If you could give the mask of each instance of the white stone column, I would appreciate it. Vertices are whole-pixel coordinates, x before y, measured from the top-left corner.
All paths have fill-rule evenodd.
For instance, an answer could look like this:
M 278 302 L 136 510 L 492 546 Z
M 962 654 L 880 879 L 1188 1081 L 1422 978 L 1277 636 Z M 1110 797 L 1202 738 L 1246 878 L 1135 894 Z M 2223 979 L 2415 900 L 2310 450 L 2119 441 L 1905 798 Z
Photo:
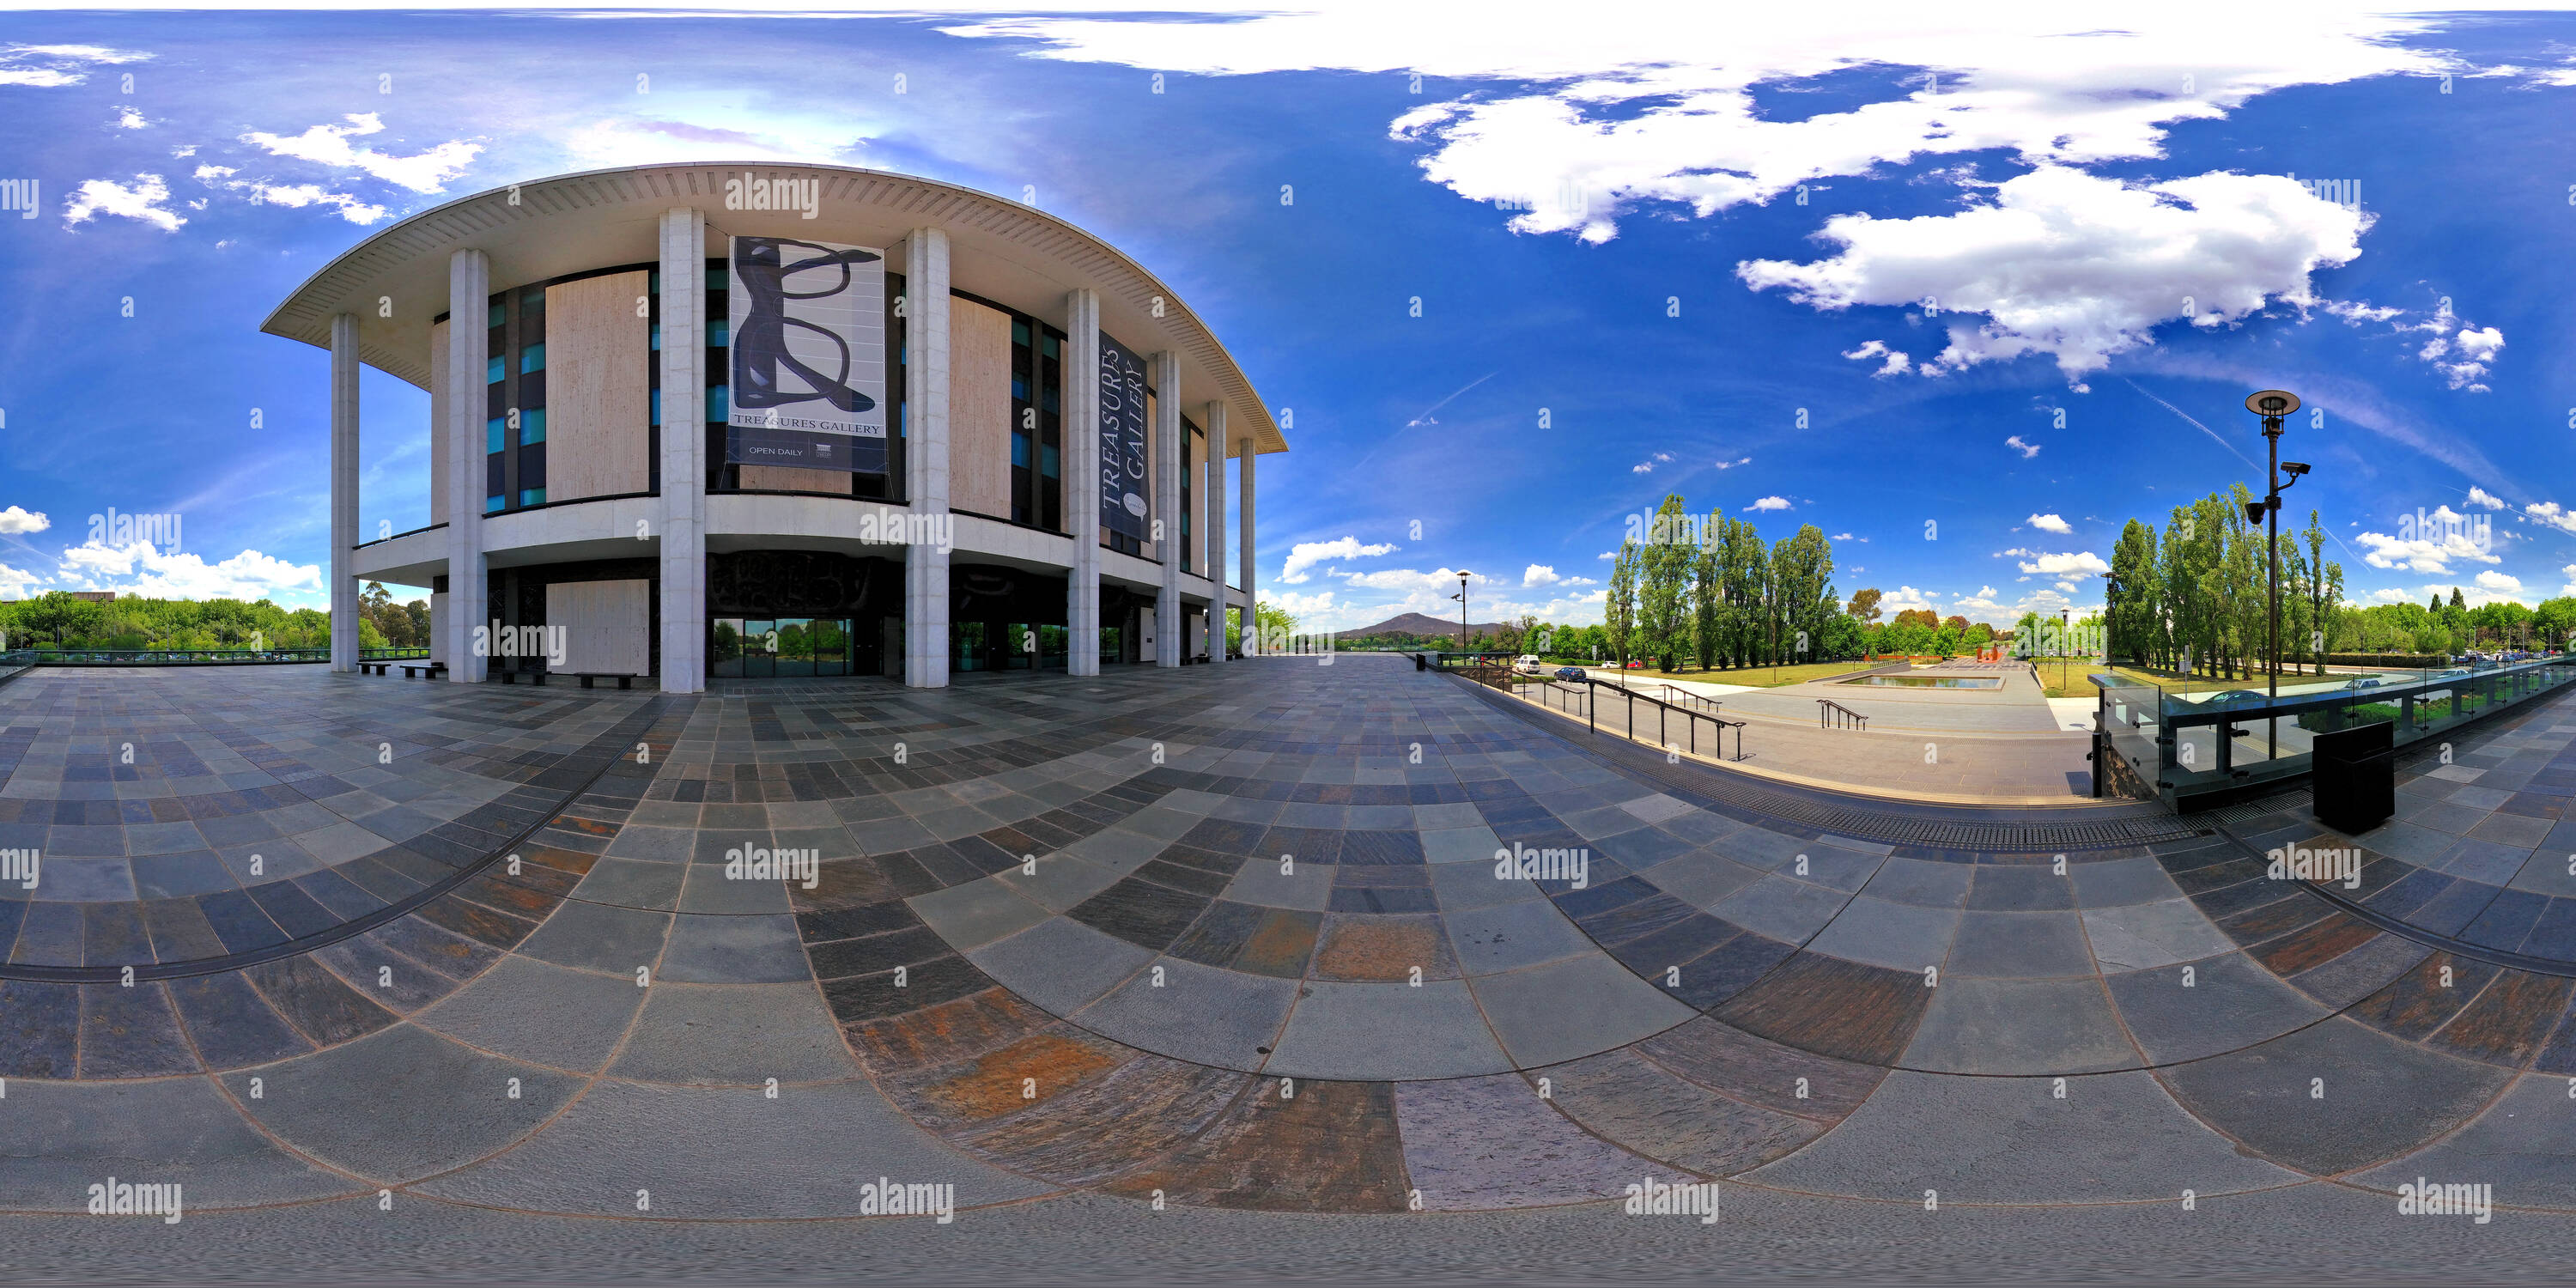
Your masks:
M 1155 551 L 1161 562 L 1160 587 L 1155 605 L 1155 666 L 1175 668 L 1182 664 L 1183 646 L 1181 591 L 1182 543 L 1179 496 L 1181 418 L 1178 355 L 1167 350 L 1152 355 L 1150 368 L 1157 395 L 1154 404 L 1152 489 L 1154 520 L 1162 527 Z
M 445 625 L 445 660 L 450 683 L 476 683 L 484 679 L 486 659 L 474 648 L 475 628 L 486 625 L 488 598 L 480 527 L 487 497 L 487 344 L 489 304 L 489 260 L 481 250 L 459 249 L 450 256 L 449 395 L 447 521 L 448 610 Z
M 359 593 L 354 577 L 354 554 L 359 532 L 359 324 L 355 314 L 341 313 L 332 319 L 330 390 L 331 400 L 331 595 L 331 670 L 352 673 L 361 655 Z
M 1205 539 L 1204 565 L 1212 584 L 1208 634 L 1208 656 L 1211 664 L 1225 662 L 1227 653 L 1225 631 L 1231 609 L 1226 566 L 1227 482 L 1225 476 L 1227 433 L 1227 407 L 1221 400 L 1211 400 L 1205 405 L 1204 424 L 1208 453 L 1202 486 L 1206 499 L 1202 528 Z
M 1237 440 L 1239 487 L 1240 528 L 1239 532 L 1240 588 L 1243 597 L 1242 616 L 1242 650 L 1248 658 L 1260 652 L 1256 603 L 1254 520 L 1255 504 L 1255 442 L 1248 436 Z
M 661 405 L 659 593 L 659 689 L 681 695 L 705 691 L 707 622 L 705 582 L 706 400 L 710 374 L 705 370 L 706 324 L 705 217 L 697 208 L 671 208 L 661 217 L 659 241 Z
M 1088 287 L 1068 292 L 1066 307 L 1064 458 L 1067 528 L 1074 541 L 1068 589 L 1068 673 L 1073 676 L 1096 676 L 1100 665 L 1100 442 L 1099 397 L 1101 370 L 1097 295 Z
M 908 363 L 905 374 L 906 482 L 910 510 L 927 521 L 915 531 L 943 532 L 948 524 L 950 463 L 950 244 L 945 231 L 932 228 L 913 229 L 906 238 L 905 332 Z M 905 684 L 909 687 L 948 687 L 951 643 L 950 554 L 933 544 L 916 542 L 906 549 L 905 616 Z

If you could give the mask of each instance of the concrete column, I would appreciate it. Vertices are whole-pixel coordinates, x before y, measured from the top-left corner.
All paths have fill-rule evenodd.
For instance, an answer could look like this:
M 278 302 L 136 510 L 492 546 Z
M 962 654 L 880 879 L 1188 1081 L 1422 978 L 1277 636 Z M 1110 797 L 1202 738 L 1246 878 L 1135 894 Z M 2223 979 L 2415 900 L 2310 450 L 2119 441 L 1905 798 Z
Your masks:
M 694 208 L 672 208 L 660 218 L 659 253 L 662 403 L 660 494 L 662 512 L 659 555 L 659 687 L 664 693 L 703 693 L 707 671 L 705 578 L 706 404 L 709 374 L 705 369 L 706 323 L 705 215 Z
M 1202 486 L 1206 501 L 1201 525 L 1205 540 L 1204 566 L 1213 586 L 1208 631 L 1208 654 L 1211 664 L 1226 661 L 1225 629 L 1231 612 L 1226 567 L 1226 481 L 1227 407 L 1221 400 L 1212 400 L 1205 405 L 1204 424 L 1208 453 Z
M 1097 295 L 1084 287 L 1067 293 L 1065 330 L 1067 335 L 1064 443 L 1067 527 L 1074 540 L 1068 591 L 1068 673 L 1073 676 L 1096 676 L 1100 665 L 1100 443 L 1099 394 L 1101 370 Z
M 1240 588 L 1243 597 L 1242 616 L 1242 650 L 1248 658 L 1259 653 L 1258 621 L 1255 609 L 1256 593 L 1254 523 L 1255 501 L 1255 443 L 1251 437 L 1237 439 L 1236 449 L 1238 453 L 1240 528 L 1239 534 Z
M 921 227 L 907 234 L 905 303 L 907 368 L 905 374 L 906 476 L 910 510 L 931 517 L 929 531 L 949 521 L 950 304 L 950 245 L 945 231 Z M 949 684 L 950 638 L 950 555 L 933 544 L 917 543 L 907 547 L 905 595 L 905 682 L 908 687 L 945 687 Z
M 1181 560 L 1182 544 L 1179 497 L 1181 419 L 1178 356 L 1169 350 L 1155 353 L 1150 360 L 1153 384 L 1158 393 L 1154 403 L 1152 492 L 1154 517 L 1162 529 L 1155 550 L 1161 562 L 1160 586 L 1155 607 L 1155 666 L 1176 668 L 1182 664 Z
M 331 410 L 331 595 L 331 670 L 351 673 L 361 655 L 359 593 L 354 577 L 354 554 L 359 532 L 359 349 L 358 318 L 345 312 L 332 319 L 330 392 Z
M 450 256 L 449 454 L 444 466 L 448 471 L 447 559 L 449 583 L 444 655 L 450 683 L 476 683 L 484 679 L 486 660 L 474 646 L 476 627 L 487 625 L 488 598 L 480 529 L 487 496 L 487 345 L 489 302 L 489 261 L 481 250 L 459 249 Z

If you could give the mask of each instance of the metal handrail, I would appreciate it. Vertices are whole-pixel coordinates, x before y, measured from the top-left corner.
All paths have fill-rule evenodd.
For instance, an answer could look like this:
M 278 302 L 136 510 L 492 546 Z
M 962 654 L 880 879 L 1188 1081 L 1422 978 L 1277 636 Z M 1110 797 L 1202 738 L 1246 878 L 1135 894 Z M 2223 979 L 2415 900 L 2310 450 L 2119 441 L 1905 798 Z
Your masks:
M 180 665 L 248 665 L 329 662 L 332 651 L 326 646 L 317 648 L 282 648 L 260 649 L 232 648 L 131 650 L 87 648 L 15 650 L 9 655 L 15 662 L 39 666 L 157 666 Z M 361 648 L 361 661 L 424 659 L 430 652 L 425 648 Z
M 1538 704 L 1572 713 L 1573 702 L 1561 696 L 1580 691 L 1588 731 L 1598 734 L 1596 694 L 1605 687 L 1624 701 L 1625 726 L 1629 739 L 1639 742 L 1634 707 L 1640 700 L 1657 711 L 1658 725 L 1654 746 L 1669 750 L 1687 750 L 1697 756 L 1696 732 L 1699 721 L 1708 721 L 1713 725 L 1714 753 L 1724 759 L 1724 736 L 1729 729 L 1736 732 L 1737 754 L 1730 759 L 1740 761 L 1746 758 L 1741 735 L 1747 721 L 1726 719 L 1713 713 L 1673 704 L 1617 683 L 1595 678 L 1577 684 L 1562 684 L 1552 678 L 1531 678 L 1528 682 L 1515 685 L 1508 682 L 1488 685 L 1527 702 L 1531 689 L 1539 690 Z M 1676 745 L 1669 740 L 1669 717 L 1677 713 L 1685 721 L 1685 743 Z M 1458 672 L 1480 683 L 1487 682 L 1471 671 Z
M 1866 730 L 1867 717 L 1829 699 L 1817 698 L 1819 706 L 1820 728 L 1842 727 Z

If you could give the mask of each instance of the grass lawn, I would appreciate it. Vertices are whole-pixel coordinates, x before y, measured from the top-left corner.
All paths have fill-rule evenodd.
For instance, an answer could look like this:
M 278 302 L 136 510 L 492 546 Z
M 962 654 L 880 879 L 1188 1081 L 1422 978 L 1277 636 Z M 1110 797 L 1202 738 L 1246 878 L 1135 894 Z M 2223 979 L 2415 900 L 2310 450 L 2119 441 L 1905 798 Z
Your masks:
M 2186 677 L 2173 671 L 2124 665 L 2118 666 L 2068 659 L 2063 669 L 2057 660 L 2037 659 L 2038 675 L 2049 697 L 2094 697 L 2099 690 L 2085 679 L 2090 674 L 2117 675 L 2137 682 L 2156 685 L 2173 694 L 2184 695 L 2240 689 L 2261 689 L 2266 685 L 2262 672 L 2241 673 L 2237 679 L 2213 679 L 2203 673 Z M 2280 673 L 2283 684 L 2318 682 L 2319 676 L 2286 668 Z
M 1858 661 L 1832 662 L 1732 669 L 1664 671 L 1651 668 L 1615 672 L 1628 680 L 1640 682 L 1675 680 L 1754 687 L 1776 687 L 1852 674 L 1883 664 Z

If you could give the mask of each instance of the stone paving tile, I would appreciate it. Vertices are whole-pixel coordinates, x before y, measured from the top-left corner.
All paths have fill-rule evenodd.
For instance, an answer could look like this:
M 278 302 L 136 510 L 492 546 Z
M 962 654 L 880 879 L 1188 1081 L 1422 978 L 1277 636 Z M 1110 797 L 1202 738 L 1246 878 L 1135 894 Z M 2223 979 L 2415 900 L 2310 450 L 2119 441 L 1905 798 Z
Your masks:
M 1885 1066 L 1895 1064 L 1931 1001 L 1922 973 L 1889 970 L 1802 952 L 1776 967 L 1750 988 L 1711 1013 L 1720 1020 L 1782 1044 L 1830 1056 Z
M 536 959 L 512 956 L 416 1019 L 424 1026 L 478 1048 L 518 1060 L 577 1071 L 599 1070 L 625 1035 L 649 988 L 639 988 L 633 978 L 566 969 Z
M 2316 1175 L 2338 1174 L 2396 1158 L 2469 1122 L 2514 1076 L 2488 1065 L 2436 1053 L 2337 1017 L 2253 1047 L 2161 1070 L 2157 1075 L 2187 1110 L 2267 1160 Z
M 1523 1069 L 1567 1061 L 1640 1040 L 1694 1018 L 1693 1010 L 1663 989 L 1627 971 L 1607 957 L 1596 953 L 1473 979 L 1471 985 L 1477 1002 L 1514 1064 Z
M 1418 987 L 1392 983 L 1337 983 L 1314 981 L 1305 984 L 1263 1072 L 1300 1078 L 1357 1077 L 1367 1080 L 1455 1077 L 1502 1072 L 1514 1067 L 1491 1033 L 1464 981 L 1430 981 Z
M 9 1112 L 0 1113 L 0 1156 L 10 1160 L 0 1171 L 0 1207 L 13 1211 L 85 1212 L 89 1187 L 116 1175 L 126 1181 L 174 1183 L 182 1188 L 182 1222 L 203 1211 L 305 1201 L 358 1192 L 366 1187 L 296 1158 L 259 1133 L 206 1080 L 190 1078 L 134 1082 L 82 1083 L 16 1081 L 8 1088 Z
M 1158 1189 L 1181 1204 L 1280 1211 L 1403 1211 L 1409 1190 L 1391 1083 L 1301 1080 L 1291 1089 L 1268 1077 L 1237 1098 L 1208 1127 L 1154 1164 L 1125 1173 L 1107 1186 L 1110 1192 L 1143 1199 Z
M 258 1100 L 250 1096 L 248 1071 L 221 1075 L 235 1101 L 265 1129 L 302 1153 L 368 1178 L 397 1183 L 431 1175 L 492 1154 L 543 1125 L 578 1089 L 577 1079 L 475 1052 L 414 1026 L 400 1025 L 350 1043 L 255 1071 L 265 1084 Z M 508 1096 L 512 1078 L 518 1079 L 519 1098 Z
M 1299 996 L 1297 981 L 1227 970 L 1166 957 L 1153 963 L 1072 1017 L 1077 1023 L 1132 1047 L 1175 1058 L 1244 1071 L 1260 1070 Z
M 1396 1084 L 1395 1093 L 1406 1171 L 1426 1210 L 1486 1210 L 1538 1206 L 1620 1197 L 1623 1186 L 1637 1184 L 1654 1167 L 1651 1162 L 1600 1140 L 1558 1113 L 1519 1074 Z
M 1863 1102 L 1887 1073 L 1878 1066 L 1834 1059 L 1772 1042 L 1705 1016 L 1638 1043 L 1631 1049 L 1663 1070 L 1733 1100 L 1827 1123 L 1836 1121 Z
M 2227 1140 L 2183 1111 L 2147 1073 L 2129 1072 L 2064 1078 L 2062 1098 L 2053 1079 L 1968 1077 L 1899 1070 L 1831 1134 L 1787 1158 L 1756 1170 L 1747 1179 L 1813 1193 L 1918 1201 L 1930 1189 L 1946 1204 L 2171 1201 L 2185 1189 L 2215 1195 L 2296 1182 L 2298 1175 L 2242 1154 Z
M 1568 1064 L 1532 1071 L 1530 1076 L 1547 1078 L 1550 1103 L 1599 1137 L 1663 1164 L 1703 1176 L 1734 1176 L 1790 1152 L 1823 1132 L 1825 1124 L 1723 1096 L 1673 1074 L 1624 1049 L 1607 1052 Z
M 2322 1019 L 2331 1012 L 2283 983 L 2277 975 L 2241 954 L 2224 954 L 2190 964 L 2111 976 L 2107 983 L 2122 1021 L 2151 1064 L 2172 1064 L 2253 1045 Z
M 1864 891 L 1807 945 L 1809 950 L 1846 960 L 1898 970 L 1915 971 L 1942 964 L 1949 958 L 1962 915 L 1951 906 L 1918 904 L 1877 898 Z M 1917 867 L 1949 866 L 1916 863 Z
M 1029 1109 L 992 1120 L 969 1132 L 949 1134 L 949 1143 L 1013 1171 L 1067 1186 L 1092 1186 L 1153 1163 L 1192 1138 L 1253 1087 L 1268 1081 L 1237 1073 L 1140 1053 L 1097 1077 L 1053 1091 Z
M 1945 977 L 1938 987 L 1923 990 L 1933 996 L 1901 1061 L 1906 1067 L 1934 1072 L 2001 1075 L 2068 1075 L 2138 1067 L 2141 1059 L 2122 1032 L 2098 979 L 1978 979 Z

